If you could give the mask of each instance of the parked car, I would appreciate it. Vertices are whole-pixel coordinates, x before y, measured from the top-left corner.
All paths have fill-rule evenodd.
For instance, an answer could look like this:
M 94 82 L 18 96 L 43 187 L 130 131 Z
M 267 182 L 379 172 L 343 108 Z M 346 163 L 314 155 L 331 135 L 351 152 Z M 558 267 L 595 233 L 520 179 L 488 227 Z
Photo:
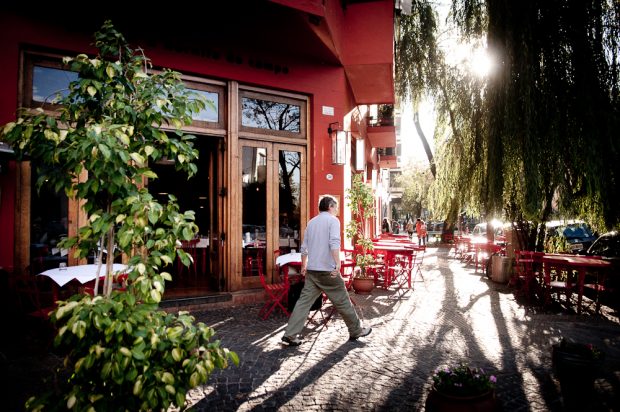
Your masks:
M 620 261 L 620 232 L 616 231 L 612 231 L 604 234 L 597 238 L 587 250 L 582 254 L 590 256 L 601 256 L 609 258 L 617 262 Z
M 494 230 L 494 240 L 497 242 L 505 242 L 506 240 L 504 229 L 506 225 L 502 222 L 498 220 L 492 220 L 491 224 Z M 476 237 L 480 237 L 487 238 L 487 222 L 483 222 L 476 225 L 472 231 L 472 236 Z
M 558 220 L 546 222 L 545 245 L 545 250 L 549 252 L 565 252 L 578 253 L 589 248 L 596 239 L 589 225 L 583 221 L 575 220 L 563 221 Z M 564 243 L 567 250 L 559 250 L 557 244 Z M 556 244 L 554 250 L 548 250 L 551 244 Z

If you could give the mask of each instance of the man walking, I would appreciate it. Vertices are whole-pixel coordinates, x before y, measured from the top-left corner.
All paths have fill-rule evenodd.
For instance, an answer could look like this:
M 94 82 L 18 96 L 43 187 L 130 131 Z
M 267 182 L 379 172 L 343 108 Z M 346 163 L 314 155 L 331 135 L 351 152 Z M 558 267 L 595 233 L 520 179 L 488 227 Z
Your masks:
M 305 278 L 305 285 L 291 315 L 282 340 L 291 346 L 297 346 L 303 343 L 299 335 L 305 324 L 310 308 L 315 300 L 324 292 L 341 315 L 348 329 L 351 341 L 372 333 L 370 327 L 362 327 L 360 320 L 352 305 L 343 280 L 340 274 L 340 222 L 337 217 L 338 211 L 338 202 L 330 196 L 324 196 L 319 203 L 319 214 L 309 221 L 305 231 L 300 251 L 302 255 L 302 264 L 301 273 Z

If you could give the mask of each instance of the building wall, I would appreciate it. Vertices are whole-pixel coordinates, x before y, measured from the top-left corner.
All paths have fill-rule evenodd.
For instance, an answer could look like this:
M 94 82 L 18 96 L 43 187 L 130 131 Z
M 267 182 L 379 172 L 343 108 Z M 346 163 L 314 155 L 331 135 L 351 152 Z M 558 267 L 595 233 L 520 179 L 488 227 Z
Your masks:
M 141 46 L 156 67 L 167 67 L 193 76 L 226 80 L 234 80 L 244 84 L 307 95 L 309 99 L 309 144 L 308 156 L 311 167 L 309 171 L 309 216 L 316 214 L 319 195 L 327 193 L 337 195 L 344 201 L 344 167 L 331 165 L 331 144 L 327 131 L 329 124 L 336 121 L 343 124 L 344 118 L 354 110 L 358 102 L 342 61 L 355 65 L 374 58 L 381 61 L 391 59 L 392 17 L 392 1 L 382 1 L 350 5 L 344 10 L 340 1 L 330 0 L 324 3 L 324 24 L 311 25 L 297 33 L 300 37 L 292 42 L 282 38 L 282 51 L 277 43 L 260 51 L 246 46 L 243 38 L 219 37 L 200 39 L 199 16 L 185 16 L 186 21 L 173 28 L 173 23 L 158 16 L 140 16 L 140 21 L 124 15 L 117 26 L 126 36 L 132 46 Z M 80 53 L 94 54 L 92 35 L 100 26 L 104 18 L 100 16 L 100 21 L 57 11 L 51 15 L 21 10 L 15 13 L 6 12 L 0 15 L 0 53 L 4 62 L 0 66 L 0 124 L 14 120 L 18 102 L 20 51 L 24 48 L 34 48 L 69 55 Z M 1 176 L 0 225 L 2 236 L 0 240 L 0 266 L 13 266 L 12 238 L 15 225 L 14 218 L 16 174 L 14 162 L 9 173 Z M 279 5 L 270 12 L 271 21 L 279 21 L 272 11 L 282 12 L 283 21 L 290 16 L 291 10 Z M 364 32 L 370 14 L 375 22 L 371 35 Z M 256 18 L 256 33 L 272 29 Z M 194 32 L 178 33 L 188 23 L 194 23 Z M 224 18 L 235 24 L 235 15 L 214 16 L 210 18 Z M 324 114 L 324 108 L 333 108 L 333 115 Z M 307 44 L 311 55 L 303 56 Z M 326 179 L 327 174 L 333 176 L 332 180 Z M 360 36 L 364 37 L 364 42 L 359 43 Z M 387 92 L 393 96 L 393 88 Z

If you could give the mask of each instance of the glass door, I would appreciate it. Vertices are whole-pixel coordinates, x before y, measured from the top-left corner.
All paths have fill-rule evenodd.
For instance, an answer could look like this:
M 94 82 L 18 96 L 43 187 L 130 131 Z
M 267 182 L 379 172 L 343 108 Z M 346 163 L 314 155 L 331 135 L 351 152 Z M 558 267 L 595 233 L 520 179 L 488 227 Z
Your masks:
M 240 144 L 241 172 L 241 228 L 242 233 L 241 274 L 245 284 L 254 284 L 258 277 L 260 268 L 270 280 L 274 268 L 277 255 L 299 250 L 303 217 L 305 213 L 306 181 L 305 162 L 305 148 L 299 146 L 244 140 Z
M 194 143 L 199 152 L 199 157 L 197 161 L 198 171 L 190 180 L 183 174 L 176 171 L 174 162 L 164 160 L 152 165 L 153 171 L 158 175 L 158 179 L 149 180 L 148 191 L 162 203 L 166 203 L 169 195 L 175 195 L 181 211 L 191 210 L 195 212 L 195 222 L 198 226 L 199 232 L 196 238 L 191 241 L 182 243 L 182 247 L 193 257 L 194 263 L 188 268 L 176 261 L 172 266 L 165 269 L 173 274 L 173 281 L 166 289 L 166 298 L 202 295 L 206 291 L 216 291 L 220 290 L 221 273 L 219 267 L 219 256 L 215 242 L 218 226 L 218 174 L 219 138 L 212 136 L 198 136 Z

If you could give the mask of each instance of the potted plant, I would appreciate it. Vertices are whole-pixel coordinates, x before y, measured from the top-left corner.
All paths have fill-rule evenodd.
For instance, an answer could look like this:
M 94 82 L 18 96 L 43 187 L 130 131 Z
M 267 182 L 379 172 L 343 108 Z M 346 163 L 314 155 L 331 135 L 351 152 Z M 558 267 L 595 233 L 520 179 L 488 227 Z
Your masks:
M 552 346 L 552 362 L 555 373 L 559 380 L 564 390 L 567 388 L 580 388 L 584 389 L 592 388 L 594 380 L 602 364 L 605 354 L 594 345 L 589 343 L 578 343 L 566 338 L 562 338 L 560 342 Z
M 374 277 L 368 273 L 368 266 L 375 264 L 372 239 L 368 236 L 366 225 L 368 219 L 374 216 L 374 199 L 372 188 L 363 181 L 362 174 L 355 174 L 353 177 L 351 188 L 347 189 L 346 195 L 352 214 L 351 218 L 346 227 L 346 235 L 351 239 L 355 246 L 354 258 L 356 265 L 354 272 L 353 288 L 357 293 L 368 294 L 374 287 Z
M 378 107 L 378 116 L 380 125 L 384 126 L 388 126 L 393 125 L 394 121 L 394 116 L 393 112 L 394 110 L 394 106 L 389 104 L 383 104 Z
M 102 270 L 101 254 L 98 261 L 104 276 L 103 293 L 97 296 L 77 295 L 60 302 L 50 318 L 58 330 L 54 343 L 66 359 L 52 390 L 38 394 L 27 402 L 26 410 L 60 409 L 61 404 L 72 410 L 166 410 L 173 405 L 182 409 L 186 406 L 186 394 L 192 388 L 205 383 L 213 370 L 238 362 L 238 357 L 212 338 L 215 331 L 186 313 L 167 313 L 158 306 L 171 275 L 162 268 L 178 257 L 187 265 L 190 258 L 177 246 L 177 242 L 192 239 L 197 231 L 193 211 L 181 212 L 175 198 L 170 196 L 167 203 L 161 205 L 141 183 L 158 177 L 149 166 L 165 157 L 174 161 L 177 169 L 191 176 L 197 169 L 193 136 L 182 134 L 181 125 L 191 123 L 191 115 L 206 106 L 185 88 L 177 72 L 150 73 L 150 62 L 139 49 L 131 49 L 109 21 L 94 35 L 99 54 L 92 58 L 84 54 L 62 60 L 66 66 L 80 76 L 70 84 L 68 95 L 60 99 L 61 109 L 52 115 L 40 110 L 22 110 L 17 120 L 0 129 L 0 136 L 11 144 L 20 160 L 26 155 L 43 166 L 39 181 L 80 200 L 88 219 L 77 235 L 63 240 L 61 247 L 73 250 L 75 258 L 84 258 L 95 248 L 122 252 L 128 259 L 127 292 L 113 291 L 112 258 Z M 164 124 L 176 132 L 167 134 L 159 128 Z M 78 178 L 86 172 L 89 179 Z
M 495 375 L 489 375 L 481 368 L 471 367 L 466 363 L 461 362 L 455 365 L 438 368 L 432 376 L 433 385 L 426 402 L 426 410 L 439 412 L 448 411 L 496 411 L 495 387 L 496 379 Z

